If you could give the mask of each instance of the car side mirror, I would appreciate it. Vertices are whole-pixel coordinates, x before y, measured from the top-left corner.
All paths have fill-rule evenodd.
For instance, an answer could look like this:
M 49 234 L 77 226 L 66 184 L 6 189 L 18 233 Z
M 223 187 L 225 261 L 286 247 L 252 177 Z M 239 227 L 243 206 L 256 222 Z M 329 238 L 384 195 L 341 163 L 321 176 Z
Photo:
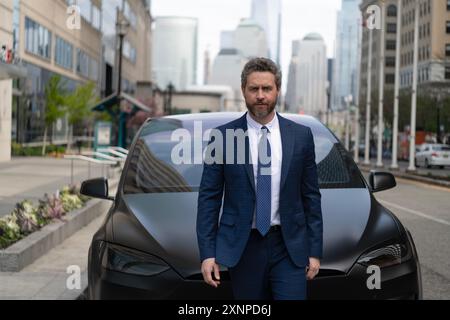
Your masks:
M 369 184 L 372 190 L 372 192 L 378 192 L 394 188 L 397 184 L 395 178 L 393 174 L 386 172 L 376 171 L 372 170 L 370 173 L 369 178 Z
M 114 201 L 114 197 L 109 197 L 109 193 L 108 180 L 105 178 L 98 178 L 94 179 L 83 181 L 80 189 L 80 193 L 83 195 L 91 197 L 96 198 Z

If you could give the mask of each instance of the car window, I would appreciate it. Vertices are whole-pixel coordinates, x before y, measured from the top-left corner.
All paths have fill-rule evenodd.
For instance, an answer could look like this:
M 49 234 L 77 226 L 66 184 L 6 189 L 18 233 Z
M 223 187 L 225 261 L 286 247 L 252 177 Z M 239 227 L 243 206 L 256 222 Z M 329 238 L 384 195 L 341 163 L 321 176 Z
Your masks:
M 152 120 L 142 128 L 130 153 L 130 158 L 125 169 L 125 178 L 123 188 L 124 194 L 149 193 L 194 192 L 198 191 L 203 169 L 203 162 L 194 161 L 194 150 L 202 139 L 198 134 L 188 145 L 191 147 L 186 149 L 192 163 L 186 164 L 175 164 L 172 155 L 174 148 L 180 147 L 180 142 L 171 139 L 174 130 L 183 129 L 194 137 L 194 124 L 190 122 L 183 122 L 173 119 L 164 118 Z M 316 158 L 320 188 L 364 188 L 365 186 L 358 169 L 349 154 L 324 125 L 318 125 L 310 126 L 314 137 Z M 201 126 L 204 135 L 206 131 L 222 124 L 204 121 Z M 208 141 L 202 141 L 201 146 L 203 152 L 207 146 Z M 179 153 L 184 156 L 183 152 Z

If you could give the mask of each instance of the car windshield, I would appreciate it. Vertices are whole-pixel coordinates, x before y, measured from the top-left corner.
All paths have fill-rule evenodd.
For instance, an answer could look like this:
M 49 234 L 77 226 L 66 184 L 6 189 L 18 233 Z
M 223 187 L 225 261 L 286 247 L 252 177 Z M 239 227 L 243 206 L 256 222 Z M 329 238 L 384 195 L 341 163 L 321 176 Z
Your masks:
M 207 146 L 210 133 L 209 129 L 215 128 L 231 120 L 222 122 L 210 119 L 206 121 L 182 121 L 174 118 L 155 119 L 144 125 L 137 138 L 130 154 L 130 158 L 126 171 L 123 190 L 125 194 L 148 193 L 198 192 L 203 170 L 202 157 Z M 337 188 L 365 188 L 363 181 L 358 168 L 342 145 L 328 129 L 318 122 L 305 124 L 310 126 L 313 133 L 320 188 L 324 189 Z M 183 139 L 178 138 L 183 135 Z M 297 119 L 291 119 L 298 122 Z

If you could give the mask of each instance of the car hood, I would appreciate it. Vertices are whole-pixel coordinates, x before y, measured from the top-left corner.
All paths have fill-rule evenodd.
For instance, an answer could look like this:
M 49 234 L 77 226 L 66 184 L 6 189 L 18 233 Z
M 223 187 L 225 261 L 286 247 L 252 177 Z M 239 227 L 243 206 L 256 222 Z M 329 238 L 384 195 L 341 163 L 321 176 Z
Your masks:
M 147 233 L 147 240 L 140 242 L 139 248 L 147 252 L 156 254 L 163 259 L 184 277 L 191 277 L 199 274 L 200 261 L 196 233 L 196 214 L 198 193 L 168 193 L 164 194 L 138 194 L 124 195 L 123 199 L 129 212 L 138 220 Z M 371 227 L 369 221 L 372 215 L 380 215 L 379 210 L 373 210 L 373 207 L 378 205 L 370 194 L 368 189 L 321 189 L 322 200 L 324 247 L 321 269 L 333 274 L 346 273 L 353 265 L 361 254 L 380 240 L 373 236 L 373 232 L 368 232 L 371 236 L 370 240 L 363 236 Z M 384 222 L 390 224 L 395 230 L 395 224 L 392 218 L 386 216 Z M 125 238 L 121 238 L 122 245 Z

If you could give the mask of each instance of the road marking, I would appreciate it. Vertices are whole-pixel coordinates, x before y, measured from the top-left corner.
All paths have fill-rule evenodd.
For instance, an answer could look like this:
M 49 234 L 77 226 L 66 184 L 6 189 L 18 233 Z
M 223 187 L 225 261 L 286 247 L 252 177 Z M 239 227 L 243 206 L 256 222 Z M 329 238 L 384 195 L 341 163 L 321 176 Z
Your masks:
M 394 204 L 390 202 L 382 200 L 379 200 L 381 203 L 386 205 L 391 206 L 397 209 L 402 210 L 407 212 L 418 216 L 423 218 L 431 220 L 435 222 L 449 226 L 450 226 L 450 222 L 437 218 L 433 217 L 422 212 L 407 208 L 403 207 L 399 205 Z

